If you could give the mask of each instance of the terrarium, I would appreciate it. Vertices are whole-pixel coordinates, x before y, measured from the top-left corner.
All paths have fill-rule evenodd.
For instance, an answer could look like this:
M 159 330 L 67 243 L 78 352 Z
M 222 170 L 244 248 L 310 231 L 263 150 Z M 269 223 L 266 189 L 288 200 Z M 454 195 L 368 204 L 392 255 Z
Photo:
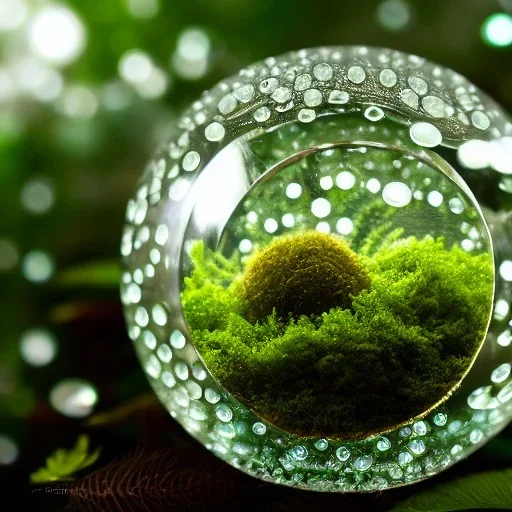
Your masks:
M 121 251 L 123 258 L 122 298 L 131 339 L 153 388 L 172 416 L 194 437 L 217 456 L 250 475 L 276 483 L 323 491 L 367 491 L 396 487 L 432 476 L 470 454 L 502 429 L 512 417 L 511 335 L 512 261 L 512 123 L 506 112 L 459 74 L 413 55 L 378 48 L 341 47 L 303 50 L 252 65 L 203 94 L 180 119 L 175 138 L 151 160 L 128 207 Z

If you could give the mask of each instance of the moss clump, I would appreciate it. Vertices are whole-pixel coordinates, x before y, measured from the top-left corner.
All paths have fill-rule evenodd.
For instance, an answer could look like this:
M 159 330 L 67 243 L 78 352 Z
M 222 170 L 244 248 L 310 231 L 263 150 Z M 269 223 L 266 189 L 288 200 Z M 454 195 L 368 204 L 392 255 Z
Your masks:
M 274 239 L 266 248 L 254 255 L 247 264 L 240 283 L 239 293 L 245 304 L 245 317 L 251 321 L 262 321 L 274 311 L 279 318 L 287 319 L 290 315 L 297 319 L 302 315 L 319 315 L 336 306 L 346 310 L 352 306 L 352 298 L 370 286 L 369 278 L 356 255 L 342 239 L 328 234 L 312 231 L 301 234 L 294 234 Z
M 247 279 L 239 259 L 230 260 L 206 252 L 203 243 L 196 243 L 191 254 L 194 267 L 191 277 L 186 278 L 182 299 L 186 319 L 196 344 L 212 374 L 231 392 L 247 402 L 255 412 L 280 428 L 304 436 L 322 436 L 351 439 L 385 430 L 419 415 L 443 398 L 457 383 L 467 370 L 486 331 L 494 282 L 489 254 L 470 255 L 458 247 L 446 248 L 442 239 L 418 240 L 411 236 L 379 251 L 373 257 L 359 259 L 372 285 L 351 298 L 350 309 L 337 306 L 320 313 L 298 315 L 294 308 L 287 318 L 273 310 L 267 316 L 254 321 L 247 317 L 248 307 L 243 284 Z M 252 270 L 261 251 L 255 256 L 245 271 Z M 281 265 L 274 261 L 275 269 L 285 266 L 286 258 Z M 307 278 L 305 286 L 310 287 L 312 282 Z

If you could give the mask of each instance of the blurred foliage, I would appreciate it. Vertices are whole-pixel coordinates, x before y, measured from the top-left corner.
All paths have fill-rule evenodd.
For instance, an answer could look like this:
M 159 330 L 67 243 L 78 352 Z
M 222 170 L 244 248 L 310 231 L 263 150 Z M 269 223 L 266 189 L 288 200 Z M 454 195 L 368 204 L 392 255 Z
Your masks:
M 462 478 L 438 486 L 433 489 L 413 496 L 393 509 L 393 512 L 445 512 L 481 509 L 487 510 L 494 509 L 512 509 L 512 469 L 507 470 L 483 473 Z
M 46 466 L 39 469 L 30 475 L 30 479 L 31 483 L 38 484 L 59 481 L 63 481 L 71 479 L 74 474 L 94 464 L 97 460 L 100 453 L 100 448 L 89 454 L 89 439 L 87 435 L 81 435 L 78 439 L 75 446 L 71 450 L 58 449 L 46 459 Z
M 89 264 L 76 266 L 61 272 L 57 277 L 58 282 L 66 287 L 75 286 L 116 287 L 120 283 L 121 275 L 119 263 L 116 259 L 116 261 L 108 261 L 94 262 Z
M 117 289 L 111 285 L 118 279 L 115 263 L 92 267 L 93 262 L 113 262 L 117 257 L 125 206 L 144 164 L 158 143 L 172 134 L 178 114 L 206 88 L 253 61 L 290 50 L 321 45 L 361 44 L 390 47 L 417 54 L 458 70 L 511 111 L 512 107 L 512 60 L 510 47 L 498 48 L 483 44 L 479 28 L 488 16 L 507 7 L 494 0 L 405 0 L 410 18 L 399 30 L 377 20 L 378 0 L 350 2 L 291 0 L 179 0 L 173 3 L 162 0 L 63 0 L 59 4 L 74 12 L 85 33 L 83 49 L 65 63 L 56 64 L 43 57 L 69 50 L 69 31 L 45 29 L 43 41 L 33 35 L 43 10 L 52 5 L 49 0 L 3 0 L 0 21 L 0 272 L 2 338 L 0 344 L 0 434 L 14 441 L 13 463 L 0 467 L 0 481 L 4 510 L 27 508 L 56 511 L 63 504 L 55 493 L 35 493 L 27 486 L 30 474 L 53 449 L 71 444 L 84 429 L 82 417 L 64 417 L 51 407 L 49 397 L 54 385 L 65 378 L 83 378 L 90 382 L 98 392 L 97 411 L 112 411 L 134 396 L 149 390 L 125 331 Z M 93 435 L 94 444 L 103 446 L 106 460 L 117 458 L 156 433 L 147 408 L 136 408 L 129 421 L 109 422 Z M 20 350 L 21 335 L 34 326 L 49 329 L 57 340 L 57 353 L 45 366 L 34 366 Z M 510 430 L 472 458 L 456 467 L 458 472 L 505 467 L 512 456 Z M 156 75 L 151 90 L 123 77 L 121 62 L 136 49 L 144 54 Z M 337 501 L 283 490 L 268 510 L 285 510 L 278 503 L 314 506 L 316 500 Z M 382 499 L 368 498 L 363 504 L 375 510 L 389 508 L 394 501 L 415 491 L 409 488 L 396 498 L 392 492 Z M 195 62 L 183 48 L 187 40 L 199 46 L 200 62 Z M 358 510 L 357 499 L 345 498 L 345 509 Z M 47 260 L 30 258 L 34 249 L 48 254 Z M 173 442 L 182 445 L 187 439 L 175 433 Z M 168 432 L 173 422 L 167 422 L 164 431 Z

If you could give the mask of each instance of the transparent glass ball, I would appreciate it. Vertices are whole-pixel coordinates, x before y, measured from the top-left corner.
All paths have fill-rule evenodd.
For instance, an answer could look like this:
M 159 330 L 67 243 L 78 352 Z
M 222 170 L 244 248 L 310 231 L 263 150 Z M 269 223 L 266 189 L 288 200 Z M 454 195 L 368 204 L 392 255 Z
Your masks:
M 188 432 L 221 459 L 251 475 L 275 483 L 325 491 L 366 491 L 397 487 L 433 476 L 470 454 L 505 427 L 512 418 L 512 122 L 507 113 L 459 74 L 419 57 L 381 48 L 336 47 L 302 50 L 254 64 L 208 90 L 180 117 L 175 138 L 150 161 L 128 206 L 121 250 L 124 267 L 121 290 L 129 333 L 148 379 L 163 405 Z M 458 325 L 452 345 L 465 338 L 473 340 L 464 360 L 434 393 L 422 376 L 421 348 L 402 363 L 415 387 L 414 394 L 405 384 L 380 386 L 393 362 L 385 361 L 373 371 L 353 350 L 353 376 L 344 384 L 329 370 L 337 389 L 307 379 L 309 339 L 265 352 L 267 338 L 249 342 L 243 338 L 261 332 L 306 325 L 311 332 L 328 322 L 335 308 L 349 323 L 360 317 L 384 339 L 396 340 L 391 330 L 406 324 L 414 333 L 429 323 L 446 332 Z M 277 268 L 265 267 L 252 282 L 247 276 L 252 264 L 278 242 L 291 254 L 305 238 L 346 244 L 374 281 L 329 308 L 329 297 L 339 273 L 323 246 L 315 252 L 314 263 L 300 262 L 290 271 L 293 255 L 277 262 Z M 471 275 L 464 275 L 459 265 L 442 269 L 412 298 L 392 298 L 395 275 L 401 279 L 413 274 L 418 264 L 408 251 L 416 242 L 425 247 L 437 240 L 442 252 L 478 264 Z M 397 314 L 389 333 L 368 314 L 371 295 L 386 264 L 390 288 L 388 302 L 397 312 L 405 304 L 418 304 L 417 326 Z M 283 397 L 272 395 L 272 383 L 289 382 L 290 408 Z M 442 295 L 442 307 L 424 317 L 420 310 L 431 303 L 429 293 Z M 478 299 L 479 324 L 468 328 L 473 297 Z M 230 325 L 230 334 L 208 326 L 210 320 L 221 318 Z M 299 400 L 309 388 L 322 390 L 302 404 Z M 183 302 L 193 285 L 195 310 Z M 266 300 L 270 304 L 263 316 L 250 317 Z M 425 253 L 425 273 L 439 261 Z M 310 366 L 322 364 L 314 359 L 323 346 L 317 339 Z M 446 340 L 440 334 L 437 355 L 448 351 Z M 466 277 L 467 283 L 461 296 L 450 294 Z M 217 304 L 207 293 L 211 286 L 224 300 Z M 410 407 L 390 412 L 406 396 Z M 396 275 L 399 255 L 407 262 Z M 463 317 L 448 316 L 459 307 Z M 360 398 L 350 401 L 350 393 L 360 393 Z M 230 296 L 246 297 L 230 303 Z M 381 352 L 398 357 L 402 352 Z M 481 284 L 474 274 L 482 271 Z M 261 373 L 251 373 L 258 363 Z

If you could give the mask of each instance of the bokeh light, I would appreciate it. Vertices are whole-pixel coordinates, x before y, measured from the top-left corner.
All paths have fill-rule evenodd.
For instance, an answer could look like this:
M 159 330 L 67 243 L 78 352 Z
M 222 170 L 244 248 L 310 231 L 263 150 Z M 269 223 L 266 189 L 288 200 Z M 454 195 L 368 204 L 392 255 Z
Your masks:
M 506 13 L 495 13 L 488 17 L 484 22 L 482 26 L 482 37 L 485 43 L 491 46 L 500 47 L 505 47 L 512 44 L 512 16 Z
M 480 140 L 471 140 L 462 144 L 458 149 L 457 156 L 460 163 L 469 169 L 477 170 L 486 168 L 489 164 L 489 159 L 488 142 Z
M 124 54 L 121 58 L 119 64 L 119 74 L 124 80 L 133 85 L 137 85 L 146 81 L 150 76 L 153 65 L 148 54 L 138 49 L 132 49 Z
M 127 108 L 131 104 L 132 98 L 131 92 L 124 83 L 118 81 L 114 81 L 104 85 L 100 94 L 101 103 L 104 108 L 110 111 L 121 111 Z
M 500 180 L 499 185 L 499 189 L 507 193 L 512 193 L 512 177 L 504 177 Z
M 404 30 L 410 25 L 412 18 L 411 6 L 404 0 L 385 0 L 378 6 L 376 14 L 377 21 L 384 29 L 395 32 Z
M 46 329 L 34 328 L 22 333 L 20 341 L 20 352 L 22 357 L 25 362 L 33 366 L 39 367 L 44 366 L 53 361 L 57 352 L 57 345 L 54 335 Z
M 499 299 L 496 301 L 495 312 L 494 316 L 496 320 L 501 321 L 505 319 L 509 313 L 510 307 L 507 301 L 503 299 Z
M 211 43 L 207 34 L 202 30 L 198 28 L 189 28 L 182 32 L 178 39 L 176 49 L 172 57 L 172 65 L 176 73 L 181 77 L 188 80 L 196 80 L 201 78 L 207 73 L 211 48 Z
M 26 21 L 28 14 L 28 6 L 25 0 L 0 0 L 0 32 L 14 30 L 20 28 Z
M 0 434 L 0 465 L 8 465 L 12 464 L 17 460 L 19 453 L 18 447 L 14 441 L 9 437 L 5 435 Z
M 46 252 L 39 250 L 32 250 L 25 255 L 22 262 L 22 268 L 23 274 L 27 280 L 36 283 L 43 283 L 50 279 L 54 270 L 54 262 L 52 257 Z
M 483 169 L 490 167 L 503 174 L 512 174 L 512 137 L 505 136 L 491 141 L 471 140 L 463 144 L 459 147 L 457 156 L 460 163 L 466 167 L 474 170 Z
M 336 224 L 336 230 L 342 235 L 348 235 L 352 232 L 353 228 L 353 222 L 350 218 L 346 217 L 343 217 L 338 220 Z
M 65 379 L 56 384 L 51 390 L 49 399 L 50 403 L 54 409 L 63 415 L 68 417 L 79 418 L 87 416 L 92 412 L 97 402 L 98 398 L 97 392 L 94 386 L 89 382 L 83 379 Z
M 137 87 L 137 91 L 142 98 L 149 99 L 156 99 L 162 96 L 167 91 L 169 84 L 169 77 L 162 69 L 154 66 L 152 69 L 148 79 Z
M 126 0 L 126 5 L 128 10 L 133 17 L 143 19 L 149 19 L 153 18 L 158 14 L 160 6 L 159 4 L 159 0 Z
M 33 214 L 42 214 L 47 212 L 52 206 L 54 202 L 54 194 L 52 186 L 48 180 L 42 179 L 32 179 L 23 186 L 21 193 L 21 204 L 26 211 Z
M 17 62 L 13 69 L 15 79 L 17 84 L 21 91 L 37 100 L 44 102 L 51 102 L 58 98 L 63 88 L 63 79 L 59 72 L 33 57 L 26 57 Z
M 146 99 L 155 99 L 160 97 L 167 91 L 169 84 L 169 77 L 163 70 L 155 65 L 149 55 L 145 52 L 139 49 L 132 49 L 123 54 L 119 62 L 118 71 L 121 78 L 135 89 L 140 96 Z
M 389 205 L 395 207 L 402 207 L 407 206 L 410 202 L 412 198 L 412 192 L 408 185 L 402 182 L 390 182 L 383 188 L 382 195 L 383 200 Z
M 88 87 L 80 85 L 73 85 L 66 87 L 61 99 L 61 108 L 64 115 L 73 118 L 82 118 L 87 119 L 95 116 L 99 107 L 99 102 L 94 92 Z
M 501 173 L 506 174 L 512 174 L 512 136 L 504 137 L 489 142 L 489 163 L 492 168 Z
M 512 282 L 512 260 L 504 260 L 501 264 L 499 268 L 499 272 L 502 278 L 507 281 Z
M 73 11 L 63 5 L 56 4 L 42 7 L 34 16 L 30 23 L 28 34 L 30 46 L 34 53 L 50 63 L 59 66 L 63 66 L 75 61 L 84 51 L 86 43 L 86 34 L 85 29 L 81 21 Z

